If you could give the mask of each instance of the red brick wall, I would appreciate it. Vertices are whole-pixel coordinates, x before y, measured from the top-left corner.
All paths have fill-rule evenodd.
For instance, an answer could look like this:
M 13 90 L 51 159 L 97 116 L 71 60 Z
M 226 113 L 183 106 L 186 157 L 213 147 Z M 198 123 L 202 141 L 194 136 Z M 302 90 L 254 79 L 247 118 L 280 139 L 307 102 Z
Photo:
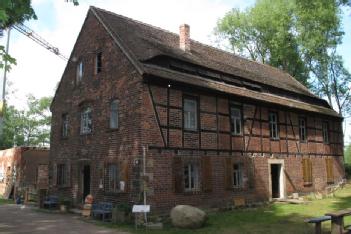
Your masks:
M 71 59 L 68 63 L 64 73 L 54 101 L 52 105 L 52 127 L 50 161 L 50 193 L 73 198 L 74 203 L 79 203 L 83 200 L 82 173 L 84 165 L 90 165 L 91 193 L 95 199 L 101 200 L 106 199 L 125 201 L 134 199 L 132 195 L 128 197 L 130 193 L 106 194 L 103 188 L 99 188 L 100 181 L 104 179 L 104 166 L 106 162 L 128 162 L 129 179 L 127 186 L 128 191 L 138 191 L 130 194 L 139 194 L 139 184 L 138 173 L 133 173 L 139 169 L 132 168 L 134 159 L 140 155 L 141 150 L 140 133 L 140 116 L 144 111 L 141 107 L 142 100 L 140 96 L 142 87 L 141 77 L 127 58 L 117 46 L 92 13 L 90 12 L 82 29 L 71 56 L 84 61 L 84 74 L 80 85 L 75 85 L 77 63 Z M 92 108 L 93 129 L 91 134 L 80 135 L 80 112 L 82 106 L 88 106 Z M 68 163 L 70 170 L 70 180 L 68 186 L 60 187 L 55 185 L 54 164 Z M 115 130 L 109 129 L 109 106 L 112 99 L 119 99 L 119 128 Z M 68 113 L 69 123 L 69 136 L 63 139 L 61 133 L 62 124 L 61 115 Z M 96 51 L 102 51 L 102 73 L 95 74 L 94 69 Z

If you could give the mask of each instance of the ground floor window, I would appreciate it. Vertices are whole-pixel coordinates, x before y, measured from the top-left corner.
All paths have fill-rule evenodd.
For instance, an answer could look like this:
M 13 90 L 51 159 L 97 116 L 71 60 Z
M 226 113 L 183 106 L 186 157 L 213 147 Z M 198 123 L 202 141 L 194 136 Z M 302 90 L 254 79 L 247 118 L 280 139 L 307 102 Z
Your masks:
M 330 184 L 334 183 L 333 167 L 333 160 L 332 158 L 328 158 L 326 159 L 326 163 L 327 179 L 327 183 Z
M 106 188 L 105 189 L 109 192 L 115 192 L 119 191 L 119 169 L 117 164 L 108 164 L 106 169 L 107 173 L 105 184 Z
M 196 164 L 192 163 L 188 163 L 184 165 L 184 187 L 185 191 L 195 191 L 199 189 L 199 172 L 198 167 Z
M 58 186 L 62 186 L 66 185 L 67 181 L 68 181 L 67 178 L 68 178 L 67 175 L 67 165 L 65 164 L 57 164 L 57 184 Z
M 303 159 L 302 162 L 303 177 L 304 185 L 307 186 L 312 185 L 313 181 L 312 174 L 312 161 L 309 159 Z
M 234 188 L 238 188 L 242 187 L 243 183 L 242 180 L 243 182 L 242 171 L 242 164 L 236 163 L 234 163 L 233 166 L 233 186 Z

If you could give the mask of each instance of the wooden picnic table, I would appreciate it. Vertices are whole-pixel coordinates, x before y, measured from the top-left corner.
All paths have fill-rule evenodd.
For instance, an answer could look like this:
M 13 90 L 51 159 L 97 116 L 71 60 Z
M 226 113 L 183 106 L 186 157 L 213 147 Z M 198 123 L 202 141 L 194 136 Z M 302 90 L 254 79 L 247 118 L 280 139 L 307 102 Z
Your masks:
M 343 220 L 344 216 L 346 216 L 351 215 L 351 208 L 348 209 L 341 210 L 334 212 L 327 213 L 324 215 L 332 217 L 331 218 L 331 234 L 340 234 L 344 233 L 344 224 Z

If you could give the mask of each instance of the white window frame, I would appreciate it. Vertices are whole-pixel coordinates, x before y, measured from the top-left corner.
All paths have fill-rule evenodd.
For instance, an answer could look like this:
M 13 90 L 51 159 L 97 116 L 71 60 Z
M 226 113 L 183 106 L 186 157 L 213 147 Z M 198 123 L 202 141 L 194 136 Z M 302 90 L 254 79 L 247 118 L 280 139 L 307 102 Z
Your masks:
M 84 68 L 83 61 L 79 61 L 76 68 L 76 81 L 78 85 L 82 80 L 84 72 L 83 70 Z
M 323 121 L 322 124 L 322 128 L 323 142 L 325 143 L 329 143 L 329 123 L 327 121 Z
M 200 186 L 199 185 L 199 168 L 197 164 L 192 163 L 188 163 L 184 165 L 184 190 L 187 191 L 198 191 Z
M 276 112 L 269 112 L 269 122 L 270 138 L 273 139 L 279 139 L 278 121 L 278 116 Z
M 110 104 L 110 116 L 109 127 L 112 129 L 118 129 L 119 127 L 119 101 L 118 99 L 114 99 Z
M 81 113 L 81 122 L 80 127 L 81 125 L 80 132 L 82 134 L 90 134 L 92 131 L 92 109 L 90 107 L 86 107 Z
M 118 192 L 120 189 L 120 171 L 118 165 L 113 163 L 108 163 L 107 166 L 106 171 L 107 169 L 106 185 L 105 187 L 108 192 Z
M 68 137 L 68 114 L 67 115 L 66 113 L 62 115 L 62 137 Z
M 232 165 L 233 185 L 234 188 L 239 188 L 243 187 L 243 175 L 242 164 L 240 163 L 233 163 Z M 235 168 L 236 166 L 238 167 L 237 169 Z
M 303 142 L 307 141 L 306 122 L 306 118 L 302 117 L 299 117 L 299 137 L 301 142 Z
M 241 135 L 242 133 L 242 117 L 241 108 L 236 106 L 231 106 L 230 108 L 231 126 L 231 131 L 233 135 Z M 240 115 L 236 116 L 235 116 L 233 112 L 235 112 L 235 111 Z
M 184 129 L 196 131 L 198 127 L 198 103 L 196 99 L 194 98 L 184 98 L 184 109 L 183 107 L 184 116 L 183 114 L 184 120 Z M 190 109 L 188 105 L 187 107 L 187 103 L 193 105 L 193 109 Z

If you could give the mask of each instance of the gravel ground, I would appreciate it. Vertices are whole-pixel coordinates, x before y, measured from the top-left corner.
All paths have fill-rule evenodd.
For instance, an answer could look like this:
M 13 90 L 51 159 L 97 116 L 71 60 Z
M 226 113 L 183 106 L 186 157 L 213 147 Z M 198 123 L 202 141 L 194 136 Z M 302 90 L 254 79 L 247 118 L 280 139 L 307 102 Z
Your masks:
M 52 212 L 41 212 L 32 207 L 11 204 L 9 205 L 0 205 L 0 233 L 13 234 L 24 233 L 67 234 L 75 234 L 79 233 L 90 234 L 127 234 L 129 233 L 113 229 L 101 227 L 85 221 L 80 216 L 71 214 L 63 214 Z

